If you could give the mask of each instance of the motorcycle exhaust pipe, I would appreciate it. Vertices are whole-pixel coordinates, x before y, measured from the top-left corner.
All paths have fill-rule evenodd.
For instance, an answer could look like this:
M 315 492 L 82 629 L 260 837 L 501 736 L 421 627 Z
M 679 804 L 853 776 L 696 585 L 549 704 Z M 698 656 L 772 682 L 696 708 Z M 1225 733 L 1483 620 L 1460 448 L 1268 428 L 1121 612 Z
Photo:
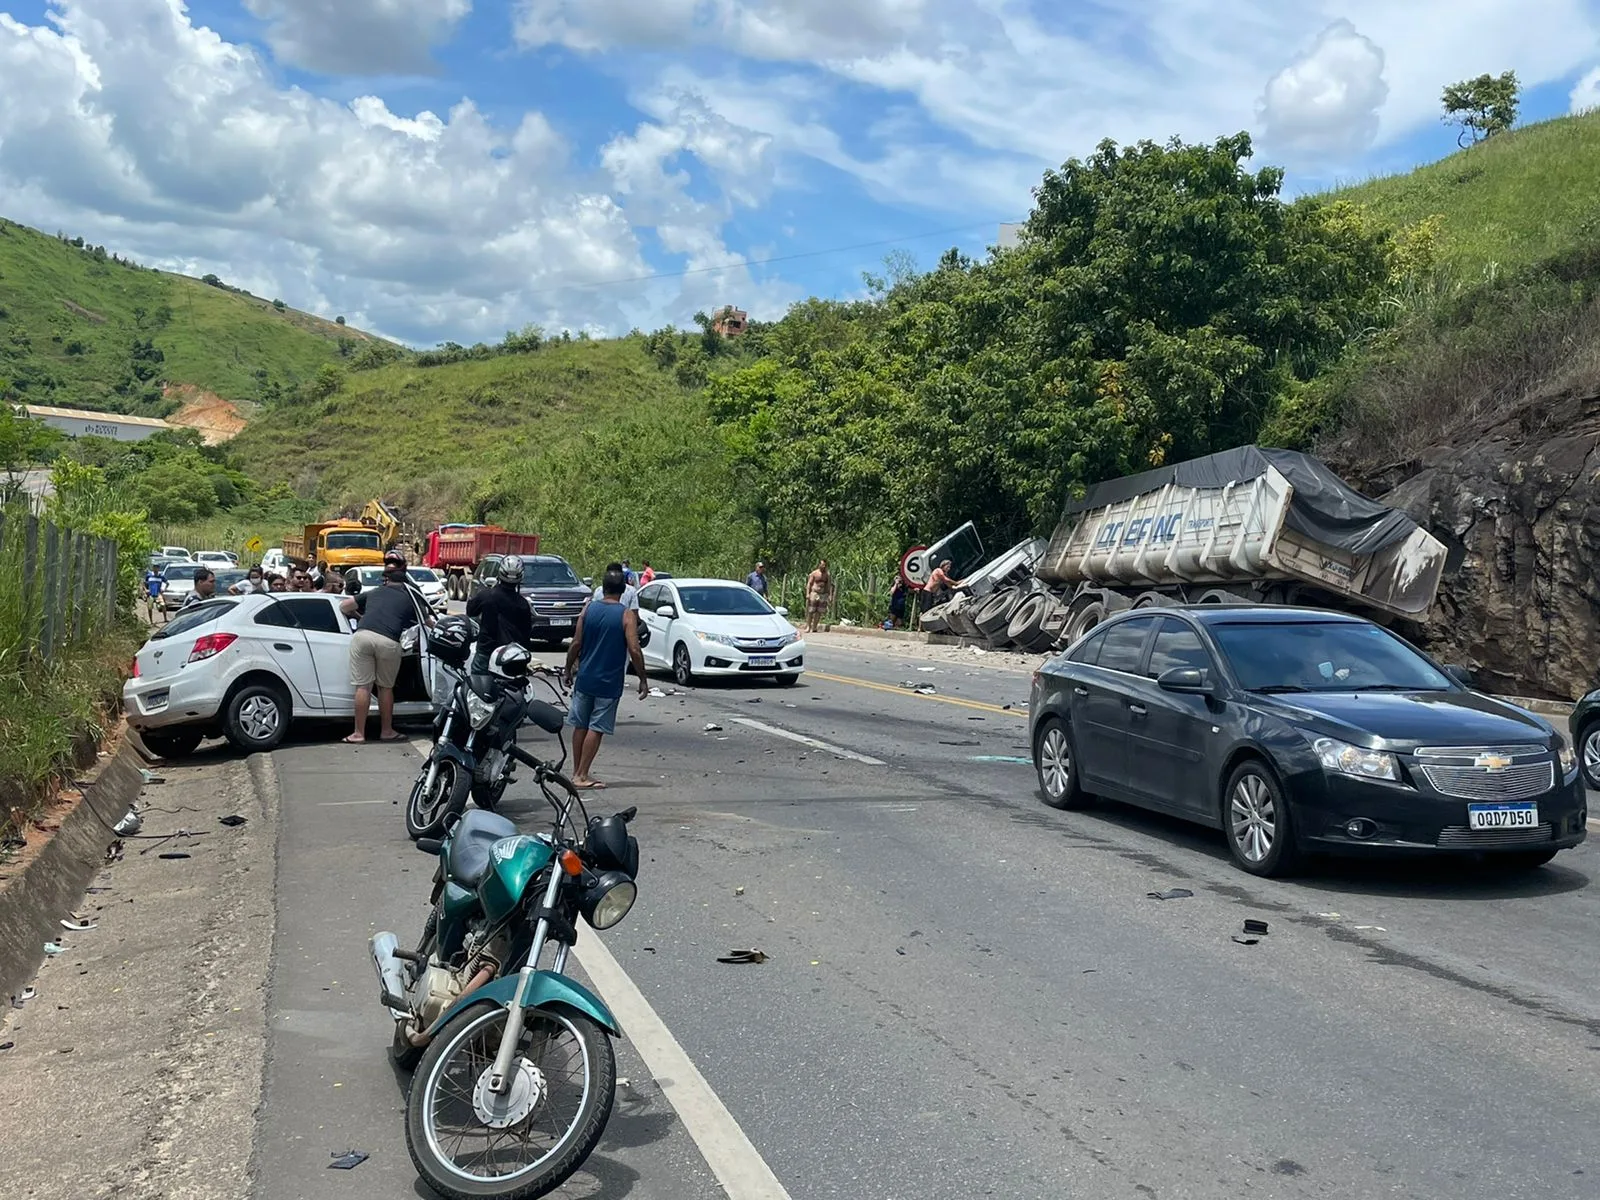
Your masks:
M 405 998 L 406 988 L 402 963 L 397 955 L 398 939 L 392 932 L 380 932 L 371 938 L 369 944 L 380 987 L 380 1001 L 399 1016 L 409 1016 L 409 1009 Z
M 480 969 L 467 986 L 456 998 L 457 1003 L 474 991 L 492 981 L 497 969 L 489 964 Z M 407 1039 L 415 1048 L 425 1048 L 432 1038 L 424 1031 L 413 1031 L 406 1034 Z

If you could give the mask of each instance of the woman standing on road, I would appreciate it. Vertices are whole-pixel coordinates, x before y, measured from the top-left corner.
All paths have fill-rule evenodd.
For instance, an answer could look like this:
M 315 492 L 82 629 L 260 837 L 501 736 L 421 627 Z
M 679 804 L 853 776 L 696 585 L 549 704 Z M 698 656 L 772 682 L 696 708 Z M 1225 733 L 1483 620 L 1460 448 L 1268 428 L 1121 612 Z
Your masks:
M 806 593 L 807 625 L 808 632 L 816 633 L 834 595 L 834 583 L 826 559 L 821 559 L 817 568 L 808 576 Z

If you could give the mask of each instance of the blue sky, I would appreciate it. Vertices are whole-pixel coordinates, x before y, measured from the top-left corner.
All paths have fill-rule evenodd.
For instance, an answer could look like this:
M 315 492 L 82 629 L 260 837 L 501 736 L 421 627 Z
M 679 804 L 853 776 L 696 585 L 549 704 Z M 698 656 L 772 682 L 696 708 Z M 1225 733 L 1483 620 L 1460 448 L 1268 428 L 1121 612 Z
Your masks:
M 845 297 L 896 247 L 926 264 L 951 244 L 981 256 L 1002 221 L 1023 218 L 1041 171 L 1110 138 L 1209 138 L 1247 128 L 1257 137 L 1257 162 L 1286 165 L 1291 192 L 1410 167 L 1455 149 L 1437 114 L 1440 88 L 1464 76 L 1515 68 L 1525 83 L 1523 119 L 1536 120 L 1600 101 L 1600 0 L 1542 0 L 1535 8 L 1504 0 L 1092 0 L 258 0 L 0 0 L 0 214 L 48 229 L 63 228 L 169 269 L 216 273 L 241 286 L 417 344 L 492 339 L 527 322 L 604 333 L 686 322 L 695 310 L 731 301 L 767 318 L 808 294 Z

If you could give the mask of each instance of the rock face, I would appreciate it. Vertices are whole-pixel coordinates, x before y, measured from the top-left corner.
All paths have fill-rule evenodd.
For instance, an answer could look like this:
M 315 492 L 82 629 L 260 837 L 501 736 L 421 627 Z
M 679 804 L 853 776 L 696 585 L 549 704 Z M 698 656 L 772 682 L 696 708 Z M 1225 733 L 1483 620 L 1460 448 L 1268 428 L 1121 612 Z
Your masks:
M 1600 685 L 1600 396 L 1565 395 L 1530 399 L 1500 417 L 1467 429 L 1407 462 L 1388 465 L 1339 463 L 1335 450 L 1329 462 L 1358 488 L 1411 515 L 1451 548 L 1445 578 L 1428 624 L 1404 631 L 1419 638 L 1438 659 L 1470 668 L 1480 688 L 1504 694 L 1571 700 Z

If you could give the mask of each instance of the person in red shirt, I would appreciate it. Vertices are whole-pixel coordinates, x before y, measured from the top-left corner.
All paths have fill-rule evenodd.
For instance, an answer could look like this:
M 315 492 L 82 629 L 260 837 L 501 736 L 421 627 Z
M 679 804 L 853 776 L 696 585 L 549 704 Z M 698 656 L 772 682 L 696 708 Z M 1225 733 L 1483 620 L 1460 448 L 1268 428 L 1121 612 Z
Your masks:
M 639 578 L 639 586 L 643 587 L 654 581 L 655 573 L 648 560 L 645 560 Z

